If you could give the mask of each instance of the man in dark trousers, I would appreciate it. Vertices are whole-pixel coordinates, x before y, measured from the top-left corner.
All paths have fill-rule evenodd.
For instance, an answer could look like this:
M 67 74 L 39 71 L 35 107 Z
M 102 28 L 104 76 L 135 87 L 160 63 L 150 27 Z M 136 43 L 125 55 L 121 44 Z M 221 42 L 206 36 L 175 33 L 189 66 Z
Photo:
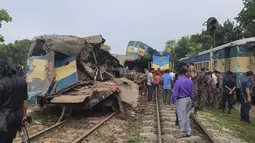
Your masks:
M 181 137 L 186 136 L 190 136 L 191 134 L 190 120 L 190 116 L 192 108 L 192 106 L 194 103 L 194 90 L 193 83 L 190 79 L 185 76 L 187 72 L 188 71 L 184 68 L 181 68 L 179 71 L 179 77 L 176 82 L 174 86 L 174 90 L 172 96 L 172 102 L 171 107 L 173 111 L 173 105 L 177 104 L 176 105 L 176 108 L 179 122 L 180 126 L 180 133 Z
M 248 71 L 247 73 L 246 71 L 246 75 L 242 81 L 242 87 L 241 92 L 242 98 L 241 107 L 240 112 L 241 110 L 241 121 L 243 121 L 249 124 L 251 124 L 249 116 L 249 112 L 251 108 L 250 101 L 251 103 L 251 94 L 252 82 L 251 80 L 254 74 L 252 71 Z
M 230 70 L 229 72 L 228 70 L 226 78 L 225 76 L 223 80 L 223 90 L 222 105 L 222 111 L 224 114 L 226 107 L 226 102 L 228 102 L 228 106 L 229 110 L 228 109 L 228 114 L 231 114 L 231 110 L 233 105 L 234 95 L 235 90 L 236 86 L 235 84 L 236 84 L 234 77 L 233 79 L 233 74 Z
M 0 143 L 12 143 L 12 142 L 16 135 L 18 130 L 21 128 L 21 124 L 22 120 L 26 120 L 27 102 L 28 95 L 27 94 L 27 85 L 25 79 L 21 77 L 16 76 L 16 72 L 15 71 L 12 67 L 8 65 L 6 59 L 0 59 Z

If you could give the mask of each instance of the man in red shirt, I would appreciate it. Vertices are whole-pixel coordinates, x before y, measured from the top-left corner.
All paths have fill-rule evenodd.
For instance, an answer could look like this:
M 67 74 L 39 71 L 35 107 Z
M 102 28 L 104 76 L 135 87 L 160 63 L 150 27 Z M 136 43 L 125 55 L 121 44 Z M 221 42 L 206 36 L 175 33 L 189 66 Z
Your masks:
M 156 75 L 154 77 L 154 84 L 155 88 L 154 86 L 156 92 L 157 92 L 158 95 L 159 91 L 159 86 L 161 79 L 160 75 L 159 77 L 159 72 L 156 72 Z

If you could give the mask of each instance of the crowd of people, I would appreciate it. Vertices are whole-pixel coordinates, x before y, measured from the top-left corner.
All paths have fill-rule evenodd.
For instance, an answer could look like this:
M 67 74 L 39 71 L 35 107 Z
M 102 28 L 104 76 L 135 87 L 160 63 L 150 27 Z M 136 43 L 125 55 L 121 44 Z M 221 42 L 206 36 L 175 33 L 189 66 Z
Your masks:
M 217 70 L 212 71 L 207 70 L 203 67 L 198 71 L 194 70 L 194 64 L 192 63 L 187 64 L 180 63 L 177 69 L 177 71 L 175 74 L 173 71 L 165 70 L 161 78 L 160 75 L 160 70 L 155 71 L 152 69 L 146 71 L 147 78 L 148 96 L 148 102 L 152 101 L 154 90 L 159 92 L 162 86 L 163 92 L 157 94 L 162 94 L 164 104 L 169 104 L 173 110 L 176 106 L 176 125 L 180 125 L 180 137 L 191 136 L 191 130 L 190 126 L 189 117 L 193 107 L 195 115 L 199 111 L 201 111 L 205 108 L 219 108 L 222 113 L 226 113 L 226 105 L 228 105 L 227 113 L 231 115 L 231 111 L 233 108 L 233 104 L 236 98 L 236 88 L 238 83 L 241 88 L 240 97 L 241 95 L 241 107 L 240 111 L 241 117 L 241 121 L 251 124 L 249 116 L 249 112 L 251 108 L 252 79 L 255 74 L 251 71 L 247 71 L 243 78 L 239 79 L 236 78 L 233 72 L 229 71 L 224 74 L 224 76 Z

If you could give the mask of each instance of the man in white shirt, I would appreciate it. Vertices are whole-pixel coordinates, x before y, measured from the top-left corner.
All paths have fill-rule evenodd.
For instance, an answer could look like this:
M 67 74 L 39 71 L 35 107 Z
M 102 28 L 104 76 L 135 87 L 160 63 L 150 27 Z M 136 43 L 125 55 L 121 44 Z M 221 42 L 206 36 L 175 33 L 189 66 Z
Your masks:
M 147 80 L 148 94 L 148 102 L 152 101 L 153 87 L 153 74 L 152 73 L 153 69 L 150 69 L 148 75 L 147 76 Z
M 216 69 L 212 75 L 213 84 L 216 85 L 217 83 L 217 75 L 216 77 L 217 72 Z
M 174 79 L 175 75 L 175 73 L 171 70 L 169 74 L 171 75 L 172 79 Z

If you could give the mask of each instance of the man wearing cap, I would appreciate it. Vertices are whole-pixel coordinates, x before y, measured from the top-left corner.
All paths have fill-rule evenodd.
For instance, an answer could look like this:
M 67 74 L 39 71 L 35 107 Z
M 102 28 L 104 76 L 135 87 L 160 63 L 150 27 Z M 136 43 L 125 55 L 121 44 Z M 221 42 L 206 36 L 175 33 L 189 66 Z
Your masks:
M 241 86 L 242 84 L 241 94 L 242 98 L 241 105 L 241 110 L 240 108 L 241 114 L 241 121 L 243 121 L 249 124 L 251 124 L 249 114 L 251 107 L 250 102 L 251 104 L 251 93 L 252 83 L 251 79 L 253 78 L 254 73 L 252 71 L 248 71 L 247 73 L 246 71 L 246 75 L 242 81 L 242 82 Z
M 28 99 L 27 90 L 27 84 L 24 78 L 16 76 L 16 72 L 12 67 L 7 64 L 7 60 L 5 59 L 0 59 L 0 143 L 12 143 L 12 142 L 15 137 L 17 132 L 21 127 L 21 122 L 22 120 L 26 120 L 27 104 L 27 97 Z

